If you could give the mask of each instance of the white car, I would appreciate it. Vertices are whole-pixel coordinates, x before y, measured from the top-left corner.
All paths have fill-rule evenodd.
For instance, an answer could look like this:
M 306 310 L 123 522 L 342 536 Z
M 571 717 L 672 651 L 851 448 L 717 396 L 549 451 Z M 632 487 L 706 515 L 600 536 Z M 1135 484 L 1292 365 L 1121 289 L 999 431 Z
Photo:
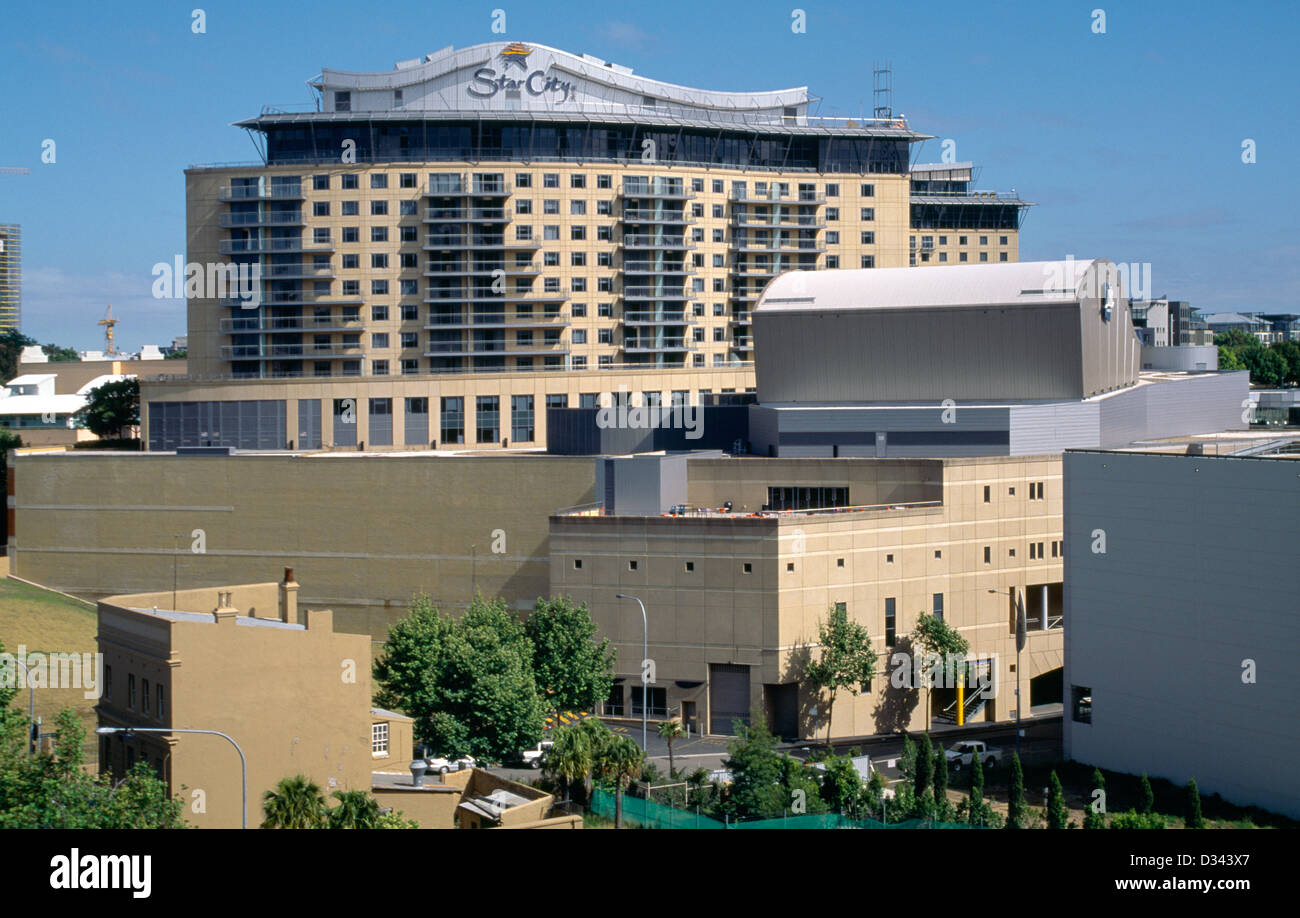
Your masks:
M 959 771 L 963 766 L 968 767 L 972 764 L 973 758 L 977 756 L 985 768 L 991 768 L 1001 760 L 1002 754 L 1000 749 L 989 747 L 982 741 L 967 741 L 958 743 L 946 751 L 945 755 L 949 764 Z
M 540 742 L 535 748 L 523 751 L 519 757 L 524 764 L 533 769 L 539 769 L 544 763 L 544 757 L 554 745 L 553 741 L 545 740 Z
M 467 755 L 457 759 L 449 759 L 445 757 L 434 757 L 426 759 L 426 773 L 446 774 L 450 772 L 463 770 L 475 767 L 477 761 L 471 756 Z

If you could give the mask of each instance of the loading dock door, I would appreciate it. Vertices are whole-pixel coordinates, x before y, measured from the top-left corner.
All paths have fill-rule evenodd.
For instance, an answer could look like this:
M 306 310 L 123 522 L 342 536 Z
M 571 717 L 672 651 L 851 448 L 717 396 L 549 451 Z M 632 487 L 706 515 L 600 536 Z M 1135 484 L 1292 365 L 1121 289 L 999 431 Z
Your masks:
M 729 664 L 710 664 L 710 733 L 728 735 L 734 734 L 733 721 L 737 720 L 749 725 L 750 675 L 748 666 Z

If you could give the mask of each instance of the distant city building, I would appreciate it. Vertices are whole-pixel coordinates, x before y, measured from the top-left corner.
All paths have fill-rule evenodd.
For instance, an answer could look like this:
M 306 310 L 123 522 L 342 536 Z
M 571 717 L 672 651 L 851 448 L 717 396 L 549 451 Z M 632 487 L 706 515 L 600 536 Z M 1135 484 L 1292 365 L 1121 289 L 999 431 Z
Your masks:
M 1272 334 L 1272 342 L 1295 341 L 1300 341 L 1300 316 L 1293 314 L 1274 314 L 1254 313 L 1254 317 L 1267 324 Z
M 21 261 L 21 227 L 16 224 L 0 224 L 0 331 L 7 329 L 21 330 L 21 302 L 22 284 Z
M 1201 794 L 1219 794 L 1233 804 L 1258 806 L 1300 819 L 1300 796 L 1295 791 L 1295 763 L 1300 757 L 1300 734 L 1293 727 L 1296 704 L 1291 670 L 1300 631 L 1295 599 L 1300 592 L 1300 569 L 1295 562 L 1297 523 L 1300 519 L 1299 456 L 1202 455 L 1069 451 L 1064 456 L 1065 581 L 1065 681 L 1064 752 L 1067 759 L 1115 771 L 1165 778 L 1179 785 L 1195 778 Z
M 1215 335 L 1221 335 L 1232 330 L 1239 330 L 1255 337 L 1263 344 L 1270 344 L 1273 339 L 1273 330 L 1271 324 L 1252 315 L 1237 313 L 1217 313 L 1202 316 L 1208 327 Z

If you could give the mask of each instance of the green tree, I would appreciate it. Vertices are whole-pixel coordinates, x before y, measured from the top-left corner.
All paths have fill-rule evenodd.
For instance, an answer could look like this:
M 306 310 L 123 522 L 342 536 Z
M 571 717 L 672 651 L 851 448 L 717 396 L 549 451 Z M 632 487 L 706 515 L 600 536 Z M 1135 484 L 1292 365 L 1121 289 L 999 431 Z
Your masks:
M 937 746 L 934 758 L 934 784 L 935 818 L 940 821 L 951 822 L 953 818 L 953 806 L 948 798 L 949 774 L 948 763 L 943 745 L 940 742 Z
M 1140 793 L 1139 805 L 1137 809 L 1140 814 L 1151 814 L 1154 810 L 1154 794 L 1147 774 L 1144 772 L 1141 776 L 1139 793 Z
M 539 599 L 525 625 L 525 631 L 533 646 L 532 672 L 545 705 L 557 718 L 562 710 L 592 711 L 609 696 L 613 684 L 615 655 L 610 651 L 608 639 L 596 640 L 597 628 L 584 604 L 575 605 L 567 598 Z
M 36 341 L 13 328 L 7 328 L 0 332 L 0 381 L 6 382 L 18 375 L 19 359 L 23 348 L 35 345 Z
M 415 598 L 410 615 L 391 628 L 385 655 L 373 665 L 377 704 L 401 711 L 414 719 L 416 735 L 441 755 L 470 755 L 491 760 L 505 759 L 539 742 L 546 714 L 532 672 L 533 646 L 522 625 L 500 600 L 486 600 L 478 595 L 459 622 L 443 616 L 423 595 Z
M 1121 830 L 1144 829 L 1166 829 L 1166 821 L 1164 817 L 1155 813 L 1140 813 L 1134 810 L 1130 810 L 1124 813 L 1117 814 L 1110 820 L 1109 828 Z
M 1047 822 L 1050 829 L 1066 829 L 1069 822 L 1069 815 L 1064 800 L 1062 786 L 1054 769 L 1049 775 L 1049 791 L 1047 805 Z
M 1092 792 L 1091 798 L 1086 808 L 1086 812 L 1083 824 L 1083 829 L 1106 829 L 1105 806 L 1105 778 L 1099 769 L 1094 768 L 1090 781 Z M 1095 792 L 1101 791 L 1100 796 Z
M 863 786 L 860 774 L 849 757 L 832 755 L 823 760 L 824 771 L 821 782 L 820 796 L 830 809 L 849 816 L 856 815 L 862 804 Z
M 595 762 L 596 773 L 603 779 L 613 783 L 615 794 L 615 829 L 622 828 L 622 806 L 623 794 L 629 783 L 640 774 L 645 761 L 643 752 L 629 736 L 611 734 L 611 738 L 596 751 Z
M 728 746 L 728 756 L 723 766 L 732 773 L 732 782 L 724 810 L 736 819 L 776 818 L 783 814 L 787 802 L 782 781 L 783 776 L 782 757 L 776 750 L 777 740 L 767 729 L 764 718 L 756 712 L 751 716 L 752 726 L 737 721 L 734 726 L 736 737 Z
M 360 790 L 336 791 L 331 795 L 338 803 L 327 811 L 327 823 L 329 828 L 342 829 L 372 829 L 380 827 L 381 809 L 377 800 L 369 793 Z
M 1245 370 L 1246 366 L 1237 355 L 1236 351 L 1230 347 L 1220 346 L 1218 349 L 1218 369 L 1223 372 Z
M 595 730 L 586 724 L 598 724 L 608 732 L 608 728 L 601 722 L 592 719 L 557 728 L 551 732 L 552 746 L 545 756 L 543 763 L 543 770 L 561 783 L 566 796 L 570 793 L 573 784 L 580 780 L 584 783 L 585 800 L 590 800 L 590 787 L 595 761 L 595 749 L 601 740 Z
M 829 746 L 832 727 L 831 718 L 837 693 L 841 690 L 847 690 L 853 695 L 869 691 L 878 657 L 872 648 L 869 632 L 863 625 L 849 620 L 846 609 L 840 606 L 832 606 L 827 618 L 819 627 L 820 658 L 808 664 L 806 673 L 808 682 L 814 693 L 829 692 L 827 707 L 827 745 Z
M 164 359 L 171 360 L 182 360 L 187 359 L 187 348 L 181 348 L 165 355 Z
M 87 428 L 98 437 L 121 438 L 128 429 L 139 424 L 140 396 L 138 379 L 132 378 L 105 383 L 87 393 L 88 404 L 77 413 Z
M 1201 801 L 1197 784 L 1194 778 L 1189 780 L 1186 791 L 1185 828 L 1192 829 L 1203 829 L 1205 825 L 1202 814 Z
M 1006 823 L 1006 829 L 1017 829 L 1022 828 L 1022 823 L 1025 813 L 1026 803 L 1024 795 L 1024 783 L 1022 767 L 1018 753 L 1012 752 L 1008 794 L 1008 813 Z
M 942 662 L 946 679 L 951 684 L 955 684 L 956 671 L 955 660 L 969 652 L 969 642 L 941 618 L 922 611 L 911 635 L 913 645 L 921 654 L 925 662 L 937 659 Z M 927 690 L 925 709 L 927 727 L 931 721 L 929 686 L 933 676 L 933 668 L 927 664 L 920 668 L 924 685 Z
M 319 786 L 303 775 L 298 775 L 291 778 L 282 779 L 273 790 L 265 791 L 263 797 L 264 820 L 260 827 L 276 829 L 301 829 L 322 828 L 328 824 L 326 801 Z
M 116 784 L 109 775 L 91 776 L 83 768 L 82 750 L 85 734 L 78 717 L 70 710 L 61 711 L 55 719 L 54 753 L 28 754 L 26 715 L 7 707 L 13 696 L 12 689 L 0 689 L 0 735 L 0 828 L 53 828 L 76 829 L 109 828 L 183 828 L 183 800 L 168 795 L 166 786 L 144 762 L 139 762 Z
M 916 745 L 908 734 L 904 734 L 901 752 L 899 759 L 899 772 L 903 781 L 914 785 L 917 771 L 917 762 L 918 756 Z
M 970 772 L 969 810 L 972 824 L 983 824 L 977 821 L 982 813 L 984 804 L 983 796 L 984 786 L 983 768 L 978 756 L 972 756 L 972 762 Z
M 1224 332 L 1216 333 L 1214 337 L 1214 343 L 1222 347 L 1238 348 L 1258 345 L 1258 339 L 1241 329 L 1231 329 Z
M 63 347 L 52 343 L 42 345 L 42 350 L 50 362 L 80 362 L 80 357 L 77 351 L 72 348 Z
M 884 779 L 879 771 L 873 770 L 872 775 L 865 785 L 862 797 L 862 806 L 866 811 L 865 815 L 873 819 L 881 819 L 890 815 L 884 792 L 886 788 Z
M 818 814 L 828 813 L 830 809 L 821 796 L 821 786 L 808 765 L 796 758 L 789 756 L 781 756 L 782 788 L 782 807 L 780 815 L 785 815 L 788 811 L 791 815 Z
M 680 721 L 676 720 L 661 721 L 657 726 L 658 736 L 666 741 L 669 758 L 669 776 L 673 775 L 675 771 L 673 747 L 675 740 L 685 735 L 685 731 Z
M 930 786 L 933 773 L 933 749 L 930 736 L 926 732 L 917 744 L 917 748 L 914 781 L 914 788 L 918 801 Z

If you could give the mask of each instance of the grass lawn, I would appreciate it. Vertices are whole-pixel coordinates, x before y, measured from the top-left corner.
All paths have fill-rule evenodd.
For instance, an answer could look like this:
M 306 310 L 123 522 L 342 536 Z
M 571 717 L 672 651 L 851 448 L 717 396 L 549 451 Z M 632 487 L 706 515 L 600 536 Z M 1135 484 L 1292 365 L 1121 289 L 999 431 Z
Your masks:
M 0 578 L 0 640 L 8 653 L 17 654 L 19 645 L 25 645 L 26 653 L 95 653 L 97 624 L 95 607 L 15 580 Z M 72 708 L 79 716 L 87 732 L 85 747 L 87 763 L 97 761 L 97 745 L 92 732 L 96 724 L 93 709 L 95 699 L 86 697 L 83 688 L 36 688 L 35 693 L 35 714 L 43 719 L 43 730 L 52 730 L 55 715 L 64 708 Z M 14 700 L 14 705 L 26 713 L 29 695 L 25 687 Z

